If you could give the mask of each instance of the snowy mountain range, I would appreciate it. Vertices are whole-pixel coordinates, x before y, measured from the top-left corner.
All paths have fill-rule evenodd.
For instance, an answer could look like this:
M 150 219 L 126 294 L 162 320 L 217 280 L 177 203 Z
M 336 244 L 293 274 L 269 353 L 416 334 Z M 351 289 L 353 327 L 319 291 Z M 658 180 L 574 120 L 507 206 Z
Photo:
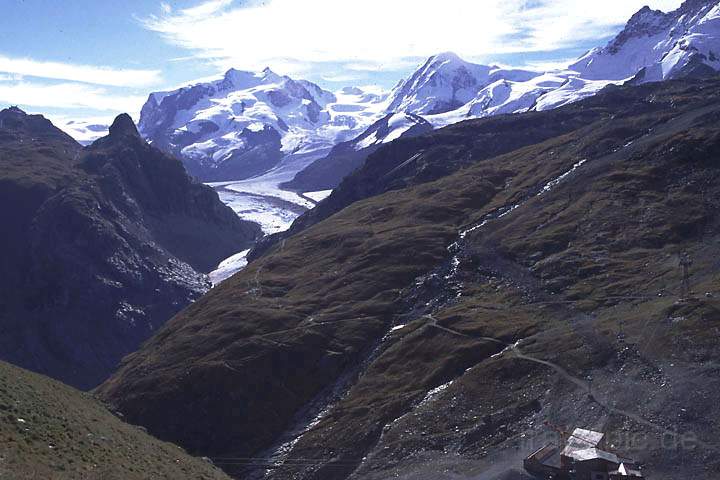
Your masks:
M 583 78 L 593 80 L 622 80 L 635 77 L 638 82 L 658 81 L 691 75 L 714 73 L 720 68 L 720 6 L 717 1 L 687 0 L 677 11 L 665 13 L 644 7 L 631 18 L 622 32 L 605 47 L 593 49 L 569 67 Z
M 258 73 L 229 70 L 222 79 L 181 88 L 174 91 L 152 93 L 142 109 L 139 127 L 142 134 L 156 146 L 181 157 L 190 173 L 204 180 L 233 180 L 247 178 L 264 172 L 276 166 L 285 155 L 329 148 L 356 135 L 374 121 L 380 111 L 384 97 L 358 88 L 347 88 L 335 94 L 327 91 L 310 82 L 279 75 L 267 68 Z
M 421 115 L 429 115 L 445 113 L 459 108 L 475 99 L 479 91 L 487 86 L 497 82 L 508 81 L 524 82 L 536 77 L 539 73 L 522 70 L 504 69 L 494 66 L 479 65 L 464 61 L 451 51 L 431 57 L 415 72 L 408 78 L 400 82 L 391 93 L 386 108 L 387 112 L 405 111 Z
M 271 170 L 288 154 L 319 151 L 351 140 L 357 150 L 403 136 L 408 130 L 407 118 L 422 119 L 437 128 L 466 119 L 533 110 L 546 110 L 570 103 L 594 94 L 609 84 L 650 82 L 684 76 L 708 75 L 720 69 L 720 8 L 717 1 L 688 0 L 676 11 L 665 13 L 645 7 L 634 15 L 620 33 L 604 47 L 593 49 L 565 69 L 543 72 L 473 64 L 449 52 L 431 57 L 411 75 L 400 82 L 387 94 L 350 87 L 331 93 L 310 82 L 277 75 L 268 68 L 258 73 L 229 70 L 223 78 L 170 91 L 151 94 L 142 109 L 139 127 L 142 134 L 154 145 L 181 157 L 190 173 L 202 179 L 215 181 L 243 179 Z M 384 127 L 383 139 L 373 138 L 373 124 L 401 113 L 404 120 Z

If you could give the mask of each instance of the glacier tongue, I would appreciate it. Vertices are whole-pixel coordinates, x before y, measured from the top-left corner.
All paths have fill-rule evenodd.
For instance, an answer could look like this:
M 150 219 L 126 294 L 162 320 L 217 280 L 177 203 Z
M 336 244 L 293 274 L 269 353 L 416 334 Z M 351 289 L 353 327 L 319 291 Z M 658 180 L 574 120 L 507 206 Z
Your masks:
M 326 154 L 328 150 L 322 150 L 315 152 L 286 155 L 277 167 L 261 175 L 246 180 L 210 183 L 224 203 L 231 207 L 240 218 L 258 223 L 264 234 L 268 235 L 286 230 L 298 216 L 324 198 L 330 192 L 311 192 L 302 195 L 281 189 L 279 185 L 290 180 L 300 171 L 319 158 Z M 243 269 L 247 264 L 247 250 L 236 254 L 222 261 L 209 276 L 214 286 Z

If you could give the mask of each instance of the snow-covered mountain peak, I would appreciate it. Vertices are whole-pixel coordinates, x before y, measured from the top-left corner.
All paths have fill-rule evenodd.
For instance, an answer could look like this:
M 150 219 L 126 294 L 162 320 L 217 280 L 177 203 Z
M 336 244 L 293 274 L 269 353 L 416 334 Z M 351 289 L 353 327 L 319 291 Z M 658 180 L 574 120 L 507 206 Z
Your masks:
M 617 53 L 630 38 L 646 37 L 660 33 L 667 28 L 672 20 L 671 16 L 659 10 L 653 10 L 649 7 L 645 6 L 631 17 L 623 30 L 608 44 L 607 49 L 609 53 Z
M 520 70 L 506 70 L 496 67 L 477 64 L 465 61 L 452 52 L 445 52 L 431 57 L 407 79 L 400 82 L 391 93 L 387 108 L 387 112 L 406 111 L 422 115 L 440 114 L 454 110 L 470 102 L 482 88 L 498 80 L 504 79 L 524 81 L 539 75 L 539 73 Z
M 384 98 L 359 89 L 336 95 L 311 82 L 279 75 L 268 68 L 258 72 L 230 69 L 218 80 L 190 85 L 173 91 L 152 93 L 143 107 L 139 124 L 141 134 L 158 147 L 181 157 L 190 173 L 204 179 L 239 179 L 258 174 L 277 164 L 283 156 L 289 153 L 328 149 L 337 143 L 356 136 L 375 120 L 382 110 Z
M 626 80 L 634 77 L 637 82 L 656 81 L 688 75 L 707 75 L 719 69 L 718 54 L 720 50 L 720 9 L 718 0 L 688 0 L 673 12 L 665 13 L 645 7 L 633 15 L 623 30 L 606 47 L 593 49 L 575 63 L 569 67 L 579 73 L 581 77 L 590 80 Z
M 430 56 L 426 63 L 436 69 L 442 66 L 446 66 L 450 68 L 459 68 L 469 64 L 459 57 L 456 53 L 449 51 Z
M 226 88 L 239 89 L 246 89 L 269 83 L 277 83 L 281 81 L 281 77 L 268 68 L 267 68 L 260 72 L 243 71 L 232 68 L 225 73 L 223 80 Z
M 593 49 L 564 70 L 539 72 L 472 63 L 449 51 L 431 56 L 408 77 L 400 81 L 389 94 L 364 87 L 350 86 L 332 93 L 311 82 L 278 75 L 268 67 L 259 73 L 229 69 L 220 80 L 188 86 L 174 91 L 152 93 L 141 112 L 140 132 L 157 146 L 181 156 L 192 173 L 205 179 L 232 180 L 246 178 L 273 167 L 287 154 L 317 152 L 353 140 L 363 149 L 393 138 L 393 134 L 421 124 L 418 117 L 393 115 L 398 114 L 419 116 L 436 127 L 471 118 L 554 108 L 593 95 L 609 84 L 656 81 L 684 76 L 714 75 L 720 68 L 720 0 L 687 0 L 676 11 L 665 13 L 645 6 L 631 17 L 621 32 L 605 46 Z

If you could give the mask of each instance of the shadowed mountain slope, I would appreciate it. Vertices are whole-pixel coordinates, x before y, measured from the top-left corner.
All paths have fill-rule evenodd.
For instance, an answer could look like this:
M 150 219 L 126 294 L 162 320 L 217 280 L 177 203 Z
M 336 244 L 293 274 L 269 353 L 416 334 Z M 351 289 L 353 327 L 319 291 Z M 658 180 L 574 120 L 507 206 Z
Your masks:
M 240 221 L 211 188 L 191 182 L 180 162 L 147 145 L 139 136 L 129 116 L 121 115 L 110 128 L 110 134 L 84 149 L 41 116 L 27 115 L 16 108 L 0 111 L 0 221 L 2 226 L 0 271 L 0 358 L 83 388 L 95 386 L 109 375 L 121 357 L 135 349 L 172 315 L 208 289 L 207 278 L 199 272 L 209 272 L 222 259 L 248 246 L 260 232 L 255 224 Z
M 215 459 L 219 465 L 240 478 L 384 479 L 389 478 L 512 478 L 525 456 L 542 445 L 549 430 L 542 423 L 602 429 L 612 437 L 615 448 L 637 459 L 652 479 L 718 477 L 718 377 L 720 310 L 718 281 L 720 170 L 720 82 L 716 79 L 612 88 L 595 97 L 555 111 L 470 121 L 419 138 L 398 141 L 379 150 L 325 204 L 344 203 L 321 221 L 288 238 L 174 318 L 140 350 L 126 358 L 120 370 L 98 390 L 101 396 L 152 433 Z M 687 299 L 681 301 L 682 270 L 678 265 L 681 254 L 693 259 Z

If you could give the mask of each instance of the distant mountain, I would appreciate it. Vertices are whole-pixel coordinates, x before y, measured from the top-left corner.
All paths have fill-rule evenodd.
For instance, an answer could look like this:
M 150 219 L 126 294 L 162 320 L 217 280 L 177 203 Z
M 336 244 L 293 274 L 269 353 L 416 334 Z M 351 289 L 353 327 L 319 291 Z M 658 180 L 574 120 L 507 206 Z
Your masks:
M 645 7 L 632 16 L 623 30 L 605 46 L 593 49 L 565 69 L 547 72 L 482 65 L 466 61 L 449 51 L 431 57 L 386 95 L 351 86 L 332 93 L 310 82 L 279 75 L 267 68 L 261 72 L 230 70 L 217 80 L 190 85 L 171 91 L 151 93 L 142 109 L 139 125 L 140 133 L 155 146 L 182 159 L 189 173 L 204 181 L 240 180 L 264 173 L 276 166 L 286 154 L 324 149 L 356 138 L 375 122 L 390 114 L 405 113 L 422 116 L 436 128 L 472 118 L 555 108 L 595 94 L 608 84 L 630 81 L 638 83 L 688 76 L 712 75 L 720 68 L 720 14 L 717 0 L 687 0 L 678 10 L 666 13 Z M 84 144 L 104 133 L 102 124 L 73 122 L 61 127 Z
M 364 164 L 366 158 L 381 146 L 399 138 L 407 138 L 427 133 L 433 129 L 432 125 L 420 116 L 408 113 L 391 113 L 383 117 L 374 123 L 360 135 L 352 140 L 336 145 L 327 156 L 316 161 L 296 175 L 293 180 L 282 185 L 284 188 L 304 192 L 331 190 L 338 186 L 345 177 Z
M 684 77 L 714 75 L 720 68 L 720 6 L 718 0 L 688 0 L 673 12 L 665 13 L 645 7 L 632 16 L 623 30 L 604 47 L 593 49 L 563 70 L 545 73 L 503 69 L 470 63 L 449 52 L 432 57 L 407 79 L 402 81 L 390 94 L 388 111 L 403 111 L 423 115 L 435 126 L 444 126 L 464 119 L 535 110 L 547 110 L 593 95 L 610 83 L 634 82 L 639 83 Z
M 401 81 L 390 93 L 386 112 L 407 112 L 420 115 L 431 115 L 445 113 L 459 108 L 475 99 L 479 91 L 491 84 L 505 80 L 525 82 L 541 74 L 525 70 L 503 69 L 498 67 L 475 64 L 463 60 L 451 51 L 431 57 L 407 79 Z
M 203 180 L 224 180 L 243 179 L 266 171 L 278 164 L 283 156 L 290 153 L 326 148 L 356 135 L 372 123 L 384 97 L 365 92 L 359 89 L 345 89 L 336 95 L 306 81 L 278 75 L 268 69 L 258 73 L 240 71 L 231 69 L 219 80 L 190 86 L 169 92 L 152 93 L 142 109 L 138 128 L 146 139 L 161 150 L 178 155 L 183 161 L 189 173 Z
M 105 379 L 124 355 L 133 351 L 171 316 L 210 288 L 206 275 L 221 260 L 249 246 L 260 234 L 258 225 L 240 221 L 211 188 L 191 182 L 179 161 L 146 144 L 128 115 L 120 115 L 109 128 L 109 135 L 84 148 L 41 116 L 27 115 L 16 107 L 0 111 L 0 222 L 3 226 L 0 247 L 3 253 L 0 267 L 0 358 L 86 389 Z
M 472 118 L 553 109 L 594 95 L 610 84 L 641 83 L 682 77 L 715 75 L 720 66 L 720 7 L 717 0 L 688 0 L 675 12 L 665 13 L 644 7 L 630 19 L 624 29 L 605 47 L 593 49 L 566 69 L 548 72 L 536 72 L 476 64 L 463 60 L 454 53 L 448 52 L 432 56 L 411 75 L 400 82 L 390 93 L 384 111 L 385 116 L 398 112 L 420 115 L 437 128 Z M 300 185 L 303 178 L 319 178 L 321 171 L 330 172 L 327 158 L 322 163 L 298 174 L 296 185 Z M 351 172 L 361 162 L 355 158 L 344 170 L 336 167 L 335 171 Z M 348 157 L 335 157 L 335 163 L 342 163 Z M 324 185 L 338 184 L 334 179 Z M 323 184 L 315 179 L 314 184 Z
M 582 78 L 594 80 L 626 80 L 632 78 L 640 83 L 681 77 L 713 75 L 720 67 L 720 7 L 717 0 L 688 0 L 676 11 L 665 13 L 645 7 L 633 15 L 623 30 L 606 47 L 593 49 L 572 65 L 570 69 L 578 72 Z

